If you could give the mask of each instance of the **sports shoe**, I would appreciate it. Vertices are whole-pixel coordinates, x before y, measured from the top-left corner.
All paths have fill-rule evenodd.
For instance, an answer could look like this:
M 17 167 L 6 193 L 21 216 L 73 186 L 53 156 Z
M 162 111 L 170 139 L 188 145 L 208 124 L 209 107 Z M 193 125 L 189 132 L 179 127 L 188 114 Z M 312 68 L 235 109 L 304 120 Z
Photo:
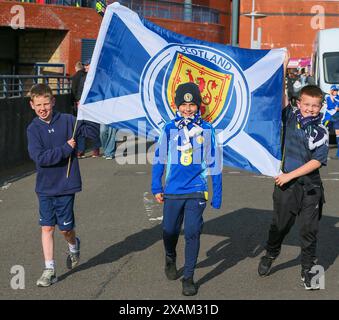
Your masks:
M 193 280 L 193 276 L 190 277 L 186 279 L 184 277 L 182 280 L 182 294 L 186 296 L 192 296 L 197 294 L 198 290 L 196 285 Z
M 273 257 L 269 255 L 266 253 L 262 258 L 261 256 L 260 262 L 258 266 L 258 272 L 259 276 L 263 277 L 268 275 L 271 269 L 273 261 L 274 261 L 276 257 Z
M 80 259 L 80 239 L 76 237 L 76 246 L 77 250 L 78 251 L 74 252 L 69 251 L 66 261 L 66 265 L 68 269 L 72 269 L 76 267 L 79 263 Z
M 57 282 L 57 278 L 56 274 L 55 269 L 46 269 L 48 268 L 44 269 L 41 277 L 37 280 L 36 285 L 40 287 L 47 287 Z
M 78 152 L 77 154 L 77 158 L 82 159 L 80 158 L 85 158 L 85 156 L 84 152 Z
M 306 290 L 319 290 L 320 288 L 320 284 L 316 282 L 312 283 L 312 279 L 315 275 L 315 273 L 310 273 L 312 272 L 308 269 L 303 269 L 301 272 L 301 280 Z
M 99 157 L 100 154 L 99 149 L 93 149 L 92 156 L 94 158 Z
M 111 156 L 106 156 L 106 160 L 112 160 L 114 158 Z
M 165 265 L 165 273 L 168 280 L 176 280 L 178 277 L 176 265 L 176 259 L 168 256 L 166 256 Z

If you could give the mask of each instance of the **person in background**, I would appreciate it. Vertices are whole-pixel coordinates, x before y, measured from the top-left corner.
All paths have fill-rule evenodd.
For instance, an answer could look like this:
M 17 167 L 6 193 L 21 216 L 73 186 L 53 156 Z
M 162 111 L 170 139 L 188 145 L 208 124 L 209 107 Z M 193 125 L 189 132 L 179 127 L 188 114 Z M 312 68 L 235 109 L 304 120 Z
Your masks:
M 107 160 L 111 160 L 113 159 L 115 155 L 116 145 L 116 140 L 115 142 L 117 129 L 105 124 L 100 124 L 100 137 L 101 143 L 103 150 L 103 157 Z
M 338 147 L 336 155 L 336 159 L 339 159 L 339 104 L 338 87 L 335 85 L 331 85 L 330 89 L 330 93 L 326 96 L 325 103 L 326 101 L 326 108 L 325 113 L 323 119 L 323 124 L 329 128 L 332 126 L 335 131 L 337 145 Z
M 92 155 L 93 158 L 99 157 L 100 153 L 100 149 L 101 143 L 99 133 L 97 137 L 96 137 L 92 140 L 93 144 L 93 148 Z M 78 152 L 77 154 L 78 158 L 85 158 L 86 141 L 84 137 L 80 137 L 78 141 Z M 81 92 L 80 97 L 81 95 L 83 90 L 87 75 L 89 71 L 91 60 L 89 59 L 85 61 L 84 66 L 85 73 L 84 77 L 82 77 L 80 82 L 79 83 L 79 92 Z M 86 120 L 83 121 L 86 123 L 92 123 L 90 124 L 98 127 L 98 132 L 100 132 L 100 125 L 96 123 Z
M 84 79 L 86 75 L 84 68 L 84 67 L 81 61 L 77 61 L 75 65 L 75 73 L 72 77 L 71 93 L 72 97 L 73 107 L 73 113 L 76 117 L 77 115 L 78 107 L 82 92 Z

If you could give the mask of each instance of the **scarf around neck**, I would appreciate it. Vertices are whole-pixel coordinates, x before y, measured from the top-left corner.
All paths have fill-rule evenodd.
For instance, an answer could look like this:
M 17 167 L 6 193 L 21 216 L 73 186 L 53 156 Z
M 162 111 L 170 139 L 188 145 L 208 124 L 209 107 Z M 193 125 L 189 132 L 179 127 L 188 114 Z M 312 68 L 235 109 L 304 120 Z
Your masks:
M 198 125 L 200 125 L 202 120 L 200 110 L 198 110 L 198 112 L 193 116 L 186 118 L 183 117 L 179 111 L 176 111 L 175 124 L 176 126 L 179 130 L 184 128 L 185 126 L 187 127 L 190 123 Z
M 297 109 L 295 113 L 296 115 L 297 121 L 301 128 L 305 131 L 308 141 L 308 146 L 311 151 L 318 147 L 324 144 L 328 146 L 328 131 L 326 127 L 321 124 L 322 115 L 320 112 L 317 116 L 313 116 L 303 117 L 299 109 Z
M 179 111 L 176 112 L 175 123 L 176 127 L 180 130 L 184 130 L 185 139 L 183 139 L 182 144 L 183 145 L 176 147 L 180 151 L 186 151 L 192 149 L 192 145 L 190 141 L 190 138 L 201 134 L 203 130 L 200 125 L 202 121 L 200 110 L 198 110 L 198 112 L 193 116 L 186 118 L 183 117 Z M 188 127 L 189 123 L 193 125 L 189 131 Z

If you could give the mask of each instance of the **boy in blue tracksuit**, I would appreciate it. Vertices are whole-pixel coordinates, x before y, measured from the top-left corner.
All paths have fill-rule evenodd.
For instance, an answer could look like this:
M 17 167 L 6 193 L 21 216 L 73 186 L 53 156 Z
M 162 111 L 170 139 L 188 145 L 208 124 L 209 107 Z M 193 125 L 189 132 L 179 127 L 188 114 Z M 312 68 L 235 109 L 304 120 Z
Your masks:
M 202 100 L 198 85 L 190 82 L 179 85 L 176 91 L 175 102 L 178 109 L 175 119 L 165 125 L 159 138 L 153 165 L 152 178 L 152 192 L 159 203 L 164 203 L 163 216 L 163 238 L 166 255 L 165 264 L 165 274 L 169 280 L 177 280 L 176 257 L 176 246 L 182 225 L 184 221 L 185 245 L 185 261 L 182 294 L 191 296 L 197 294 L 197 288 L 193 280 L 193 276 L 200 247 L 200 235 L 203 224 L 203 214 L 208 196 L 207 172 L 212 175 L 213 190 L 212 207 L 219 209 L 221 205 L 222 195 L 222 164 L 221 153 L 217 147 L 213 126 L 201 119 L 199 108 Z M 165 187 L 161 182 L 166 164 Z
M 326 96 L 326 109 L 325 114 L 322 121 L 325 126 L 329 127 L 330 123 L 332 125 L 335 130 L 337 144 L 338 148 L 336 156 L 339 158 L 339 103 L 338 88 L 335 84 L 330 87 L 330 94 Z
M 57 280 L 53 255 L 54 242 L 53 238 L 55 226 L 57 223 L 68 244 L 69 252 L 66 262 L 68 268 L 71 269 L 78 265 L 80 257 L 80 240 L 76 237 L 74 229 L 75 225 L 73 208 L 75 193 L 81 191 L 81 179 L 77 157 L 75 156 L 76 140 L 72 137 L 76 120 L 74 116 L 53 111 L 55 100 L 49 86 L 42 84 L 36 84 L 30 91 L 30 104 L 37 116 L 27 128 L 28 150 L 30 157 L 36 164 L 37 173 L 36 186 L 35 190 L 39 200 L 40 223 L 42 231 L 42 244 L 45 261 L 45 267 L 42 275 L 37 282 L 38 286 L 46 287 L 56 282 Z M 93 137 L 99 133 L 96 127 L 86 126 L 82 123 L 78 124 L 75 138 L 82 136 Z M 70 171 L 67 178 L 69 157 L 71 157 Z

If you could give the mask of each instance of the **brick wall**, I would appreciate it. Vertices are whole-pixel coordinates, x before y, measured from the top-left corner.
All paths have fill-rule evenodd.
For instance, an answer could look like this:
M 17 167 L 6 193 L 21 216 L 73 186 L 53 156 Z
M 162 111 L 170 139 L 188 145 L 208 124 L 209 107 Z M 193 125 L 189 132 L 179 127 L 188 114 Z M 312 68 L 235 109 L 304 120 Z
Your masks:
M 225 39 L 224 38 L 225 31 L 225 27 L 221 25 L 211 24 L 196 23 L 186 22 L 180 22 L 172 20 L 166 19 L 149 18 L 149 20 L 156 24 L 172 31 L 202 40 L 213 42 L 224 43 Z
M 220 11 L 220 22 L 218 25 L 214 24 L 198 23 L 192 23 L 180 21 L 171 20 L 167 19 L 158 19 L 153 17 L 147 18 L 151 21 L 163 27 L 173 31 L 184 35 L 211 42 L 216 42 L 225 44 L 230 42 L 231 9 L 231 0 L 192 0 L 192 5 L 199 5 L 211 8 Z M 170 0 L 173 2 L 183 3 L 185 0 Z
M 255 10 L 268 16 L 262 19 L 255 20 L 255 29 L 262 26 L 262 49 L 285 47 L 289 50 L 291 57 L 310 57 L 312 52 L 312 46 L 317 31 L 317 27 L 321 27 L 320 21 L 315 15 L 320 13 L 319 8 L 324 10 L 324 16 L 317 16 L 325 23 L 324 28 L 331 28 L 339 27 L 339 1 L 334 2 L 326 1 L 309 1 L 287 0 L 283 1 L 279 0 L 257 0 Z M 242 15 L 252 11 L 252 0 L 244 0 L 239 3 L 241 3 L 240 14 L 240 26 L 239 41 L 241 47 L 250 47 L 251 27 L 251 19 Z M 257 36 L 255 33 L 255 40 Z
M 31 61 L 40 62 L 59 63 L 66 60 L 62 52 L 66 49 L 65 47 L 64 40 L 66 35 L 66 31 L 48 30 L 38 30 L 30 31 L 28 30 L 24 32 L 21 32 L 19 36 L 18 53 L 18 60 L 19 64 L 30 64 L 33 62 Z M 17 73 L 21 74 L 28 74 L 33 73 L 32 67 L 27 65 L 28 66 L 21 66 Z M 54 72 L 61 72 L 61 69 L 51 68 L 45 68 L 45 71 Z
M 24 57 L 19 57 L 24 60 L 29 58 L 28 50 L 30 38 L 34 39 L 34 43 L 40 48 L 32 48 L 32 60 L 40 61 L 41 57 L 51 62 L 62 62 L 66 64 L 66 71 L 69 75 L 74 73 L 74 65 L 81 57 L 81 38 L 92 39 L 96 39 L 102 19 L 93 9 L 85 8 L 78 8 L 62 6 L 41 5 L 35 4 L 11 2 L 0 2 L 0 27 L 9 27 L 11 24 L 11 19 L 16 15 L 9 12 L 14 5 L 22 5 L 25 10 L 25 32 L 23 38 L 20 37 L 19 46 L 24 49 Z M 32 30 L 40 32 L 33 33 Z M 27 46 L 25 44 L 26 40 Z
M 3 2 L 0 0 L 0 27 L 10 27 L 12 17 L 16 15 L 10 13 L 11 8 L 16 5 L 21 5 L 25 10 L 25 32 L 20 34 L 18 47 L 19 51 L 19 56 L 18 58 L 20 63 L 31 62 L 58 62 L 65 63 L 67 74 L 73 74 L 75 62 L 81 59 L 81 38 L 96 39 L 102 19 L 93 9 L 23 3 L 15 2 Z M 229 34 L 229 28 L 230 18 L 229 14 L 230 0 L 213 0 L 209 1 L 201 1 L 200 4 L 209 6 L 222 12 L 220 25 L 201 23 L 192 23 L 165 19 L 149 18 L 149 20 L 172 31 L 203 40 L 222 43 L 229 43 L 230 39 Z M 25 73 L 30 67 L 22 69 Z M 193 4 L 198 4 L 198 1 L 192 1 Z M 183 2 L 183 0 L 178 0 L 178 2 Z

